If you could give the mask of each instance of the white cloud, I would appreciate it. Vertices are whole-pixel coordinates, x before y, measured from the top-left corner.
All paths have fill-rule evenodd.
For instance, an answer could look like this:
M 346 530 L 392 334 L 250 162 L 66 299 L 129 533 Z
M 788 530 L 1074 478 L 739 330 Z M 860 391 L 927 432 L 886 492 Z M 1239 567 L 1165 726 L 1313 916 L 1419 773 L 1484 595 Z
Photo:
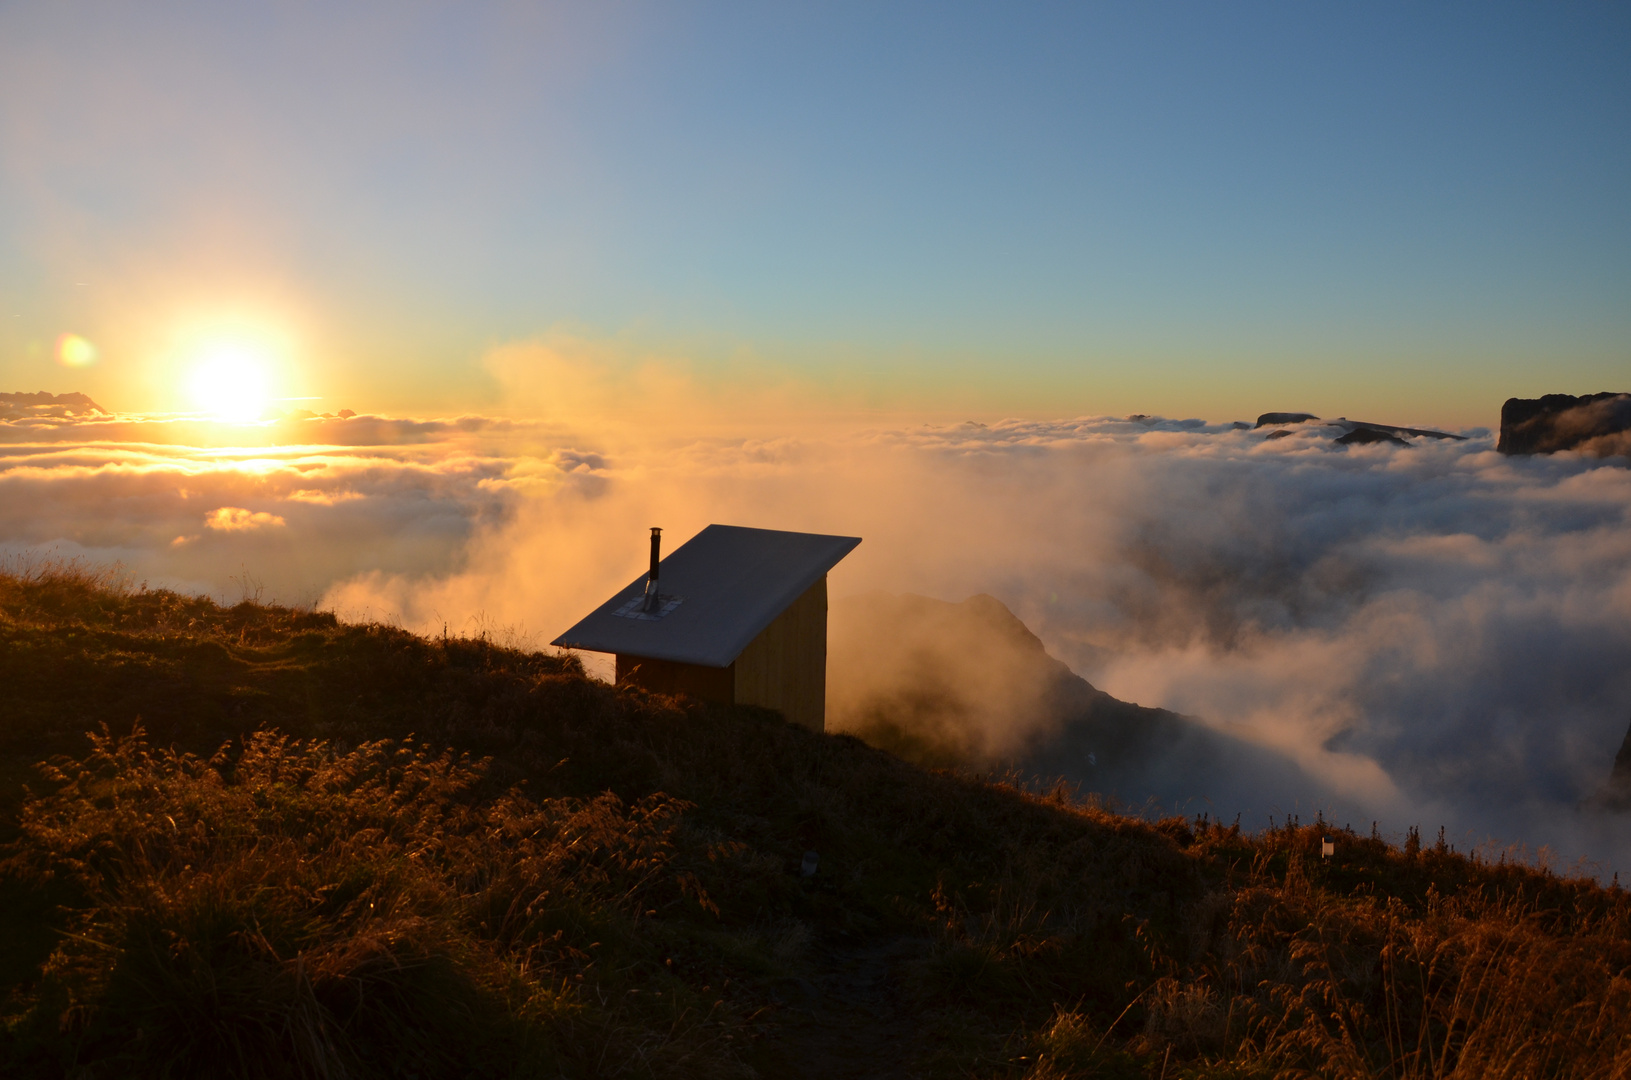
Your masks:
M 766 440 L 712 440 L 624 453 L 596 492 L 577 490 L 522 502 L 502 526 L 477 531 L 456 574 L 364 576 L 336 588 L 328 599 L 352 610 L 390 611 L 414 626 L 459 611 L 530 629 L 546 640 L 641 570 L 643 526 L 663 523 L 677 542 L 710 521 L 863 535 L 866 543 L 834 573 L 834 592 L 916 592 L 953 600 L 984 591 L 1004 600 L 1072 667 L 1118 697 L 1185 712 L 1282 755 L 1321 782 L 1325 798 L 1393 824 L 1447 824 L 1453 836 L 1494 836 L 1609 856 L 1618 844 L 1573 810 L 1605 777 L 1631 711 L 1631 470 L 1612 460 L 1501 457 L 1485 431 L 1466 441 L 1341 448 L 1315 428 L 1275 442 L 1225 423 L 1092 418 L 884 430 Z
M 859 535 L 866 541 L 833 575 L 835 596 L 878 589 L 959 600 L 982 591 L 1003 600 L 1073 669 L 1120 698 L 1182 711 L 1282 758 L 1319 783 L 1319 795 L 1398 831 L 1411 823 L 1624 860 L 1623 841 L 1573 808 L 1604 779 L 1631 714 L 1631 472 L 1620 459 L 1502 457 L 1485 431 L 1465 441 L 1338 448 L 1317 425 L 1275 441 L 1225 423 L 1107 418 L 851 429 L 805 421 L 776 436 L 726 438 L 715 414 L 702 435 L 642 439 L 636 424 L 599 438 L 550 426 L 485 419 L 324 421 L 322 440 L 224 453 L 150 439 L 0 441 L 0 542 L 122 558 L 138 574 L 221 592 L 246 565 L 286 600 L 318 599 L 352 615 L 394 619 L 414 627 L 506 626 L 544 642 L 643 569 L 645 527 L 658 523 L 676 543 L 711 521 Z M 219 507 L 273 515 L 286 525 L 231 534 L 199 529 L 200 517 Z M 682 413 L 691 388 L 664 380 L 659 397 Z

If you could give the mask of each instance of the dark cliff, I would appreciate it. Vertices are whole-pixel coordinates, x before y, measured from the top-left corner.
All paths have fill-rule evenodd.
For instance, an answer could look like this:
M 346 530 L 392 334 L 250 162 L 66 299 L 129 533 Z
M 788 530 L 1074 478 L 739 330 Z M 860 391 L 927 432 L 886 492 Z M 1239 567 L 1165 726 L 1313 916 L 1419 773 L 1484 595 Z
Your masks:
M 1584 396 L 1549 394 L 1536 399 L 1510 398 L 1502 406 L 1498 451 L 1508 455 L 1545 453 L 1570 450 L 1601 456 L 1631 453 L 1631 394 L 1604 392 Z

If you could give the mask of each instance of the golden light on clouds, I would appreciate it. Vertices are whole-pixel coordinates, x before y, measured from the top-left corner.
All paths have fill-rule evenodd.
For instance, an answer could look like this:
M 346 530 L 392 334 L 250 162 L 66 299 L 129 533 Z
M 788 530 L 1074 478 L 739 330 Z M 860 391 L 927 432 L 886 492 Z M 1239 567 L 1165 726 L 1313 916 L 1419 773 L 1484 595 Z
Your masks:
M 220 507 L 205 516 L 205 525 L 212 530 L 227 532 L 247 532 L 270 528 L 278 528 L 286 526 L 286 521 L 283 517 L 266 512 L 259 512 L 240 507 Z
M 323 506 L 331 506 L 364 498 L 364 494 L 353 491 L 330 491 L 303 489 L 291 492 L 286 498 L 293 501 Z

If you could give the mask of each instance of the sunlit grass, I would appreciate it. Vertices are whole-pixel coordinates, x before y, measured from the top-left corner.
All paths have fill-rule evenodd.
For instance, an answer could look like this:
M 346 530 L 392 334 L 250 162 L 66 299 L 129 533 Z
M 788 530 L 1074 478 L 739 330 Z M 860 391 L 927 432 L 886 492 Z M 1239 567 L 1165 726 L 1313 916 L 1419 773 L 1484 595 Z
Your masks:
M 390 627 L 341 624 L 328 613 L 179 596 L 80 563 L 11 564 L 0 576 L 0 682 L 9 692 L 0 745 L 0 837 L 10 843 L 0 893 L 1 1067 L 8 1076 L 87 1075 L 441 1076 L 496 1075 L 647 1076 L 921 1075 L 954 1077 L 1619 1076 L 1631 1067 L 1631 907 L 1622 891 L 1530 866 L 1293 822 L 1255 836 L 1209 820 L 1126 818 L 1067 788 L 921 770 L 845 736 L 816 736 L 758 711 L 713 708 L 592 683 L 573 659 L 504 648 L 482 637 L 424 639 Z M 804 851 L 820 852 L 820 872 L 798 876 Z

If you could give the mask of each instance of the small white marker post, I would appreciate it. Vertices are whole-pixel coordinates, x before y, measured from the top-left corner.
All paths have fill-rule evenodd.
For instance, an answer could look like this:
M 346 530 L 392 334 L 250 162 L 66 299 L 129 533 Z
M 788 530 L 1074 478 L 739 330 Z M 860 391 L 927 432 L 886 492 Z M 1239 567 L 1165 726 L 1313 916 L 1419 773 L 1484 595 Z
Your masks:
M 1328 837 L 1322 838 L 1322 860 L 1328 860 L 1334 855 L 1335 847 L 1334 841 Z

